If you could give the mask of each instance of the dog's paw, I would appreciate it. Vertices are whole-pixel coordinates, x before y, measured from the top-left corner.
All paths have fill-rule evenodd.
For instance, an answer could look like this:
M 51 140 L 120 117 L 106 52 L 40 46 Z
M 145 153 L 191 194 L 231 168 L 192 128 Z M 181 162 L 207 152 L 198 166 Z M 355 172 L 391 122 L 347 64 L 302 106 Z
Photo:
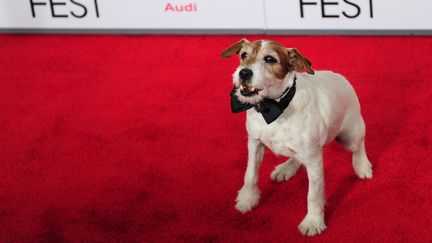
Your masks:
M 299 225 L 298 228 L 301 233 L 306 236 L 313 236 L 322 233 L 326 228 L 326 226 L 324 220 L 322 216 L 312 216 L 306 215 L 306 216 L 303 220 Z
M 239 211 L 243 213 L 245 213 L 249 211 L 258 204 L 260 196 L 259 189 L 256 187 L 252 188 L 243 188 L 238 192 L 238 196 L 237 196 L 235 208 Z
M 364 161 L 360 163 L 354 163 L 353 165 L 355 173 L 359 178 L 364 179 L 370 179 L 373 177 L 373 173 L 372 166 L 369 161 Z
M 296 161 L 289 161 L 294 159 L 292 159 L 288 160 L 288 161 L 278 165 L 275 168 L 271 174 L 271 179 L 274 181 L 281 182 L 285 180 L 288 180 L 295 175 L 298 170 L 300 166 L 300 164 Z

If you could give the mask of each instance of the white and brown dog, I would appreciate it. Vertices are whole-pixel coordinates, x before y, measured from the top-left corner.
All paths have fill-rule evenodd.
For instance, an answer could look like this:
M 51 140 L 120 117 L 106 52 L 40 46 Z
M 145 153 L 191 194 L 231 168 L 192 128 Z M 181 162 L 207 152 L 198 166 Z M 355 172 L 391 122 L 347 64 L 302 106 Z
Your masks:
M 233 112 L 247 110 L 246 126 L 248 134 L 248 159 L 243 186 L 238 193 L 235 208 L 243 213 L 247 212 L 257 205 L 261 194 L 257 186 L 258 172 L 266 146 L 279 155 L 290 157 L 287 161 L 277 166 L 271 174 L 271 179 L 279 182 L 290 179 L 302 165 L 306 168 L 309 184 L 307 200 L 307 214 L 298 227 L 299 231 L 304 235 L 311 236 L 321 233 L 326 229 L 324 217 L 324 203 L 323 146 L 336 138 L 347 150 L 353 152 L 352 163 L 355 174 L 361 179 L 372 179 L 372 166 L 368 159 L 365 148 L 365 125 L 360 112 L 360 105 L 354 89 L 343 76 L 329 71 L 314 71 L 311 67 L 311 62 L 303 56 L 294 48 L 287 48 L 280 44 L 272 41 L 261 40 L 252 42 L 242 39 L 222 52 L 222 56 L 228 58 L 235 54 L 240 55 L 240 65 L 233 75 L 234 88 L 232 94 L 232 106 Z M 301 73 L 304 69 L 308 73 Z

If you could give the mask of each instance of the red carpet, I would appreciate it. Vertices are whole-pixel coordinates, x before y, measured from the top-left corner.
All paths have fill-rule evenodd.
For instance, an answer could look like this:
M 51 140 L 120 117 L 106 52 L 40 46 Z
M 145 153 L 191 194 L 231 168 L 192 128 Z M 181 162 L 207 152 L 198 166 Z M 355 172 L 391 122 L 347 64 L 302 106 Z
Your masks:
M 351 155 L 335 143 L 325 148 L 326 205 L 326 220 L 328 228 L 323 234 L 311 239 L 300 235 L 296 228 L 306 213 L 307 178 L 303 168 L 292 180 L 280 184 L 272 182 L 269 177 L 273 168 L 285 159 L 267 151 L 260 174 L 261 202 L 255 210 L 244 215 L 234 210 L 234 199 L 242 184 L 247 156 L 246 146 L 245 115 L 230 114 L 229 101 L 232 74 L 238 59 L 222 59 L 219 52 L 242 37 L 233 36 L 15 36 L 1 35 L 0 43 L 0 242 L 295 242 L 299 241 L 326 242 L 431 242 L 432 236 L 431 106 L 432 100 L 432 37 L 295 37 L 265 36 L 297 48 L 314 63 L 315 69 L 330 69 L 344 74 L 353 84 L 360 98 L 367 127 L 367 150 L 374 167 L 374 178 L 368 182 L 356 179 L 351 166 Z M 252 41 L 264 36 L 249 36 Z

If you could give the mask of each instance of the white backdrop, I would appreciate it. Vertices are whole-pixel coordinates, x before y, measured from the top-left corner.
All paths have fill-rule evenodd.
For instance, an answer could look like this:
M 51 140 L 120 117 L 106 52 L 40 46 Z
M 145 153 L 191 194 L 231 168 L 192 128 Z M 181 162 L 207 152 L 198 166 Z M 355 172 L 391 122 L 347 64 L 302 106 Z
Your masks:
M 169 33 L 216 33 L 367 33 L 407 33 L 428 34 L 432 33 L 432 0 L 278 0 L 173 0 L 169 1 L 159 0 L 0 0 L 0 31 L 7 32 L 15 32 L 19 31 L 30 32 L 47 31 L 58 32 L 106 32 Z
M 267 29 L 276 30 L 284 30 L 289 29 L 293 30 L 310 29 L 321 30 L 319 29 L 349 30 L 432 30 L 432 0 L 344 0 L 327 0 L 323 1 L 319 0 L 266 0 L 266 17 Z M 301 11 L 303 7 L 303 18 Z

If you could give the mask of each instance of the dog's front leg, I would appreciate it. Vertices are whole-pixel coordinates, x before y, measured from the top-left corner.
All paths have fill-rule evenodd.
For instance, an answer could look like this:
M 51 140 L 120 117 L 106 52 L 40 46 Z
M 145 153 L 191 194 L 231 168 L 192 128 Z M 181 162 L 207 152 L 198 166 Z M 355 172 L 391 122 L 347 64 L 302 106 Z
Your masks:
M 312 154 L 306 157 L 301 159 L 302 162 L 306 167 L 309 184 L 307 200 L 307 206 L 308 210 L 307 214 L 303 220 L 298 227 L 300 232 L 304 235 L 311 236 L 319 234 L 326 229 L 324 218 L 324 181 L 323 166 L 322 151 L 312 153 Z
M 244 180 L 244 184 L 237 196 L 235 208 L 243 213 L 250 211 L 253 207 L 257 205 L 259 201 L 260 194 L 259 190 L 257 186 L 258 178 L 258 173 L 264 153 L 265 147 L 259 140 L 249 137 L 248 142 L 248 157 L 247 168 L 245 174 Z

